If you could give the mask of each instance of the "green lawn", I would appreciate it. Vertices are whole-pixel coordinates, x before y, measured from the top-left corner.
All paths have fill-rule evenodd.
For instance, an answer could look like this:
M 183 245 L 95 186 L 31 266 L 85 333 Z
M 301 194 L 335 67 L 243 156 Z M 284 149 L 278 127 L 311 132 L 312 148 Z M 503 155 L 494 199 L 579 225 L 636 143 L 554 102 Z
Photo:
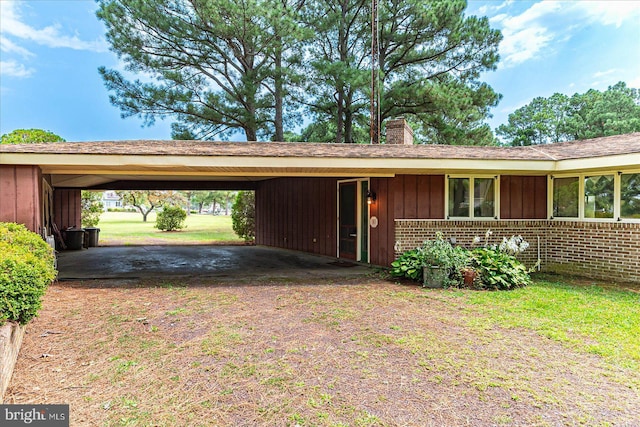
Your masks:
M 536 280 L 531 286 L 506 292 L 453 292 L 458 297 L 462 297 L 474 308 L 470 309 L 481 316 L 470 316 L 471 326 L 483 328 L 505 327 L 510 328 L 526 328 L 555 341 L 561 342 L 577 350 L 601 356 L 613 363 L 636 370 L 640 369 L 640 293 L 593 285 L 576 285 L 568 284 L 565 278 L 542 277 Z
M 164 232 L 154 228 L 156 217 L 155 211 L 148 216 L 147 222 L 143 222 L 141 213 L 125 212 L 106 212 L 101 215 L 99 224 L 100 232 L 100 245 L 119 244 L 158 244 L 169 243 L 202 244 L 218 242 L 238 242 L 243 241 L 232 231 L 231 216 L 221 216 L 192 214 L 187 217 L 186 226 L 183 230 L 174 232 Z

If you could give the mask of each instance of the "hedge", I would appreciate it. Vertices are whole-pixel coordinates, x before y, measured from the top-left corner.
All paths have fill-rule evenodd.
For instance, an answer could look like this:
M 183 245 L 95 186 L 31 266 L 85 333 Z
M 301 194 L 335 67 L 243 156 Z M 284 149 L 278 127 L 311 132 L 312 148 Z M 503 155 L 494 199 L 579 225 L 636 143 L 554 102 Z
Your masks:
M 11 223 L 0 222 L 0 326 L 9 320 L 24 324 L 28 323 L 37 313 L 41 307 L 41 299 L 50 283 L 54 280 L 56 276 L 54 251 L 39 235 L 30 231 L 23 225 Z

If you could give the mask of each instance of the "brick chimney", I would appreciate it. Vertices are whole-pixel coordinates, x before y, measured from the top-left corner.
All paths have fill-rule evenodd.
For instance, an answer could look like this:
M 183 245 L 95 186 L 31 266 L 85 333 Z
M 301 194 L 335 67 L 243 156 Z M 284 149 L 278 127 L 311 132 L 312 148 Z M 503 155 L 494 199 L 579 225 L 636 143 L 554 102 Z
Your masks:
M 386 144 L 413 145 L 413 131 L 407 123 L 403 117 L 399 117 L 395 119 L 388 120 L 386 124 Z

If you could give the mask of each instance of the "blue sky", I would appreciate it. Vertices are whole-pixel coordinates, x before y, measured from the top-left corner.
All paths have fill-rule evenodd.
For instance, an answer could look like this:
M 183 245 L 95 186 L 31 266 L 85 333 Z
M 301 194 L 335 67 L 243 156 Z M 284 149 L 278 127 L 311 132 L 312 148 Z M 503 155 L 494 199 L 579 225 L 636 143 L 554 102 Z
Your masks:
M 96 4 L 90 0 L 42 0 L 22 1 L 0 0 L 0 135 L 18 128 L 42 128 L 58 134 L 69 141 L 138 139 L 170 139 L 170 120 L 159 120 L 153 127 L 141 127 L 142 121 L 136 118 L 121 119 L 119 110 L 110 104 L 107 92 L 97 71 L 98 66 L 123 70 L 123 65 L 110 50 L 104 36 L 104 26 L 95 16 Z M 582 93 L 591 88 L 603 90 L 619 81 L 624 81 L 631 87 L 640 88 L 640 1 L 489 1 L 471 0 L 467 14 L 488 16 L 493 27 L 502 30 L 504 39 L 500 47 L 501 60 L 496 71 L 484 74 L 482 79 L 503 95 L 502 101 L 492 111 L 494 118 L 487 120 L 493 128 L 507 121 L 508 114 L 539 96 L 547 97 L 556 92 L 568 94 Z

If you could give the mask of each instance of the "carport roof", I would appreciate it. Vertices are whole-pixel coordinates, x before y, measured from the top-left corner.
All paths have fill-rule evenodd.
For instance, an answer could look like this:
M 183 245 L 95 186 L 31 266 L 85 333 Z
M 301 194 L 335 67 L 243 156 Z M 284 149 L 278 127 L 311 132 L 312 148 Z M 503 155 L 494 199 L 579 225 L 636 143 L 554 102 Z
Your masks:
M 0 164 L 40 165 L 44 174 L 51 174 L 55 186 L 94 188 L 109 188 L 110 183 L 139 181 L 174 182 L 178 181 L 203 182 L 253 181 L 284 176 L 320 176 L 345 177 L 391 176 L 398 174 L 455 173 L 481 173 L 544 174 L 617 168 L 621 171 L 640 167 L 640 132 L 595 139 L 525 147 L 489 147 L 434 145 L 391 145 L 308 143 L 184 141 L 121 141 L 77 142 L 7 145 L 0 145 Z

